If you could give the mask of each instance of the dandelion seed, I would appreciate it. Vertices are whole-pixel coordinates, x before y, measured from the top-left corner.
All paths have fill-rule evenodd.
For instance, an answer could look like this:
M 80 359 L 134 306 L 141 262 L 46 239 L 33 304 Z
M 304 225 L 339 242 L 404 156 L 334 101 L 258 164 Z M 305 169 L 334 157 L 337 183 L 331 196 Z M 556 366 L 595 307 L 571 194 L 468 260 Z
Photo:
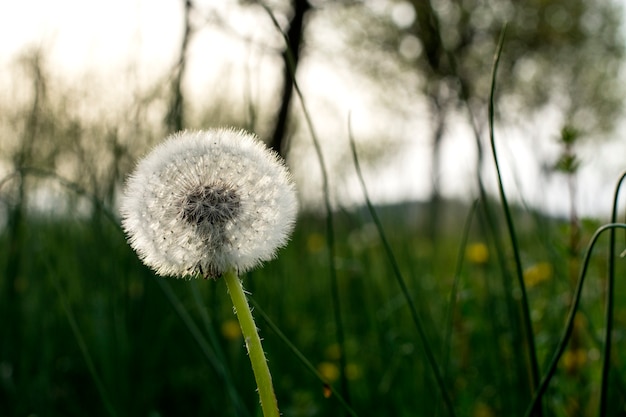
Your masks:
M 218 277 L 231 267 L 240 274 L 275 256 L 277 249 L 285 245 L 293 228 L 297 211 L 297 200 L 291 178 L 285 166 L 276 154 L 270 151 L 252 134 L 230 129 L 218 129 L 206 131 L 184 132 L 172 135 L 140 161 L 128 181 L 121 203 L 122 224 L 131 245 L 143 262 L 160 275 L 185 276 L 200 274 L 206 277 Z

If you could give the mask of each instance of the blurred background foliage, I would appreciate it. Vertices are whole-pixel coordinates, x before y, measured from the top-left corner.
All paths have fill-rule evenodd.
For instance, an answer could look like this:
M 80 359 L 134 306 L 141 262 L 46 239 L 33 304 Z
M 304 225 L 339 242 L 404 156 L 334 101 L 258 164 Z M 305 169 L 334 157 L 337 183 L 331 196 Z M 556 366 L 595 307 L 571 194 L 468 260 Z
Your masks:
M 498 124 L 520 126 L 531 135 L 544 126 L 533 126 L 537 116 L 550 112 L 555 120 L 554 142 L 561 152 L 546 170 L 566 177 L 564 186 L 572 200 L 566 219 L 553 219 L 533 210 L 516 213 L 541 365 L 550 357 L 568 305 L 581 250 L 598 221 L 580 221 L 575 201 L 580 144 L 608 140 L 623 117 L 623 5 L 614 1 L 344 0 L 238 1 L 221 10 L 208 2 L 180 0 L 180 44 L 170 65 L 147 83 L 130 62 L 127 70 L 107 79 L 95 72 L 68 78 L 54 69 L 45 43 L 25 49 L 4 69 L 8 80 L 0 96 L 0 333 L 0 415 L 255 415 L 256 399 L 247 360 L 220 282 L 158 281 L 138 262 L 117 227 L 116 199 L 135 160 L 172 131 L 229 124 L 254 131 L 289 161 L 303 197 L 303 213 L 294 240 L 277 260 L 246 278 L 246 285 L 265 312 L 333 385 L 343 374 L 349 383 L 352 406 L 361 415 L 433 415 L 445 413 L 413 327 L 370 218 L 358 207 L 343 208 L 341 194 L 361 195 L 353 186 L 353 166 L 347 157 L 346 118 L 336 97 L 315 98 L 316 84 L 307 78 L 320 62 L 347 81 L 388 125 L 357 135 L 360 159 L 370 169 L 391 165 L 403 148 L 396 134 L 414 126 L 415 109 L 425 109 L 419 128 L 405 139 L 429 138 L 430 194 L 427 202 L 383 208 L 385 224 L 442 366 L 459 416 L 519 415 L 529 400 L 527 366 L 516 311 L 518 289 L 508 284 L 507 249 L 498 247 L 500 228 L 492 230 L 479 212 L 465 246 L 460 233 L 469 205 L 444 200 L 441 190 L 442 145 L 460 119 L 474 132 L 463 139 L 476 147 L 476 176 L 487 170 L 487 105 L 493 56 L 498 38 L 506 24 L 506 38 L 497 88 Z M 593 415 L 597 405 L 604 263 L 598 260 L 589 281 L 573 347 L 565 357 L 545 402 L 552 415 Z M 266 324 L 260 323 L 284 415 L 337 415 L 341 407 L 325 394 L 323 383 L 305 369 Z M 337 267 L 345 332 L 346 369 L 341 370 L 331 302 L 326 234 L 320 212 L 319 170 L 294 84 L 295 73 L 330 161 L 331 197 L 336 211 Z M 228 33 L 248 48 L 236 67 L 225 66 L 209 87 L 189 83 L 194 43 L 208 26 Z M 624 414 L 624 356 L 615 354 L 611 416 Z M 173 293 L 202 330 L 198 340 L 174 307 Z M 266 34 L 252 40 L 235 22 L 242 13 Z M 616 323 L 616 346 L 625 337 Z M 623 325 L 626 315 L 622 305 L 616 318 Z M 474 189 L 475 178 L 466 178 L 468 191 Z M 287 36 L 287 46 L 270 16 Z M 225 369 L 214 367 L 213 354 Z

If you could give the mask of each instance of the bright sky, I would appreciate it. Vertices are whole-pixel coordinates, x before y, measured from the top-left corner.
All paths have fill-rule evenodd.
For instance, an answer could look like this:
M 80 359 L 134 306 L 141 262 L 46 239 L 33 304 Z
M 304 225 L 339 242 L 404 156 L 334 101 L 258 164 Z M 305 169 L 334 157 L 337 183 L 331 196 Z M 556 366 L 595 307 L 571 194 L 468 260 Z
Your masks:
M 138 60 L 152 62 L 159 66 L 171 62 L 171 54 L 178 42 L 177 34 L 180 30 L 181 7 L 178 1 L 131 1 L 119 0 L 97 1 L 63 0 L 50 1 L 32 0 L 24 0 L 18 2 L 6 1 L 0 2 L 0 34 L 3 40 L 1 54 L 6 57 L 20 52 L 23 47 L 29 45 L 36 45 L 51 49 L 51 57 L 66 70 L 82 71 L 88 66 L 121 64 L 134 54 L 139 53 Z
M 71 79 L 91 72 L 113 78 L 130 65 L 134 65 L 140 79 L 150 80 L 171 68 L 182 37 L 182 0 L 116 0 L 99 1 L 71 0 L 33 0 L 11 1 L 0 1 L 0 67 L 5 66 L 27 46 L 37 45 L 47 51 L 52 68 Z M 423 128 L 424 119 L 417 108 L 414 121 L 399 129 L 373 114 L 378 111 L 368 107 L 370 103 L 354 93 L 359 88 L 340 76 L 340 72 L 327 63 L 305 66 L 300 76 L 316 120 L 316 126 L 321 137 L 332 138 L 327 145 L 341 141 L 347 146 L 347 115 L 351 113 L 355 136 L 359 138 L 376 129 L 395 131 L 413 144 L 392 164 L 368 175 L 368 186 L 379 201 L 394 201 L 405 197 L 424 198 L 429 191 L 428 147 L 427 138 L 415 138 Z M 276 63 L 260 51 L 250 52 L 244 39 L 273 48 L 280 47 L 281 41 L 268 19 L 259 22 L 256 15 L 240 12 L 235 0 L 218 1 L 206 0 L 197 2 L 199 6 L 215 12 L 207 15 L 208 22 L 199 22 L 204 29 L 195 37 L 188 77 L 195 86 L 206 86 L 223 71 L 242 71 L 242 65 L 232 65 L 245 57 L 255 68 L 243 68 L 253 74 L 265 88 L 275 88 Z M 545 157 L 557 151 L 549 143 L 556 132 L 545 131 L 530 139 L 521 136 L 518 132 L 504 130 L 499 133 L 508 138 L 501 151 L 507 189 L 514 193 L 519 185 L 525 198 L 556 213 L 565 213 L 568 203 L 563 193 L 564 183 L 542 184 L 537 181 L 540 166 L 534 161 L 538 151 Z M 593 148 L 584 154 L 584 168 L 580 175 L 579 207 L 583 213 L 607 215 L 615 180 L 626 165 L 611 155 L 626 155 L 624 143 L 617 142 Z M 466 195 L 474 182 L 467 179 L 471 175 L 475 152 L 471 133 L 460 125 L 451 127 L 450 138 L 445 142 L 444 191 L 448 196 Z M 359 199 L 359 188 L 348 186 L 343 194 Z M 323 106 L 329 101 L 341 110 L 339 115 Z M 206 90 L 198 88 L 202 93 L 197 97 L 206 100 Z M 537 123 L 551 124 L 539 116 Z

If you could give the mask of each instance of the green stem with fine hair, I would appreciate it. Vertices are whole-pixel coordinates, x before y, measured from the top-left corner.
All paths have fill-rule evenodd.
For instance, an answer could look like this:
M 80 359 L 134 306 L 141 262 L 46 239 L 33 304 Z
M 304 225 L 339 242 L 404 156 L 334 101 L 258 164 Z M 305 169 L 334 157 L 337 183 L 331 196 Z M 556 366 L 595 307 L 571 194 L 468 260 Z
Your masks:
M 264 417 L 279 417 L 279 413 L 277 401 L 274 393 L 271 376 L 261 342 L 241 281 L 233 269 L 229 269 L 223 276 L 227 286 L 229 294 L 234 306 L 236 315 L 240 324 L 241 328 L 257 385 L 259 395 Z

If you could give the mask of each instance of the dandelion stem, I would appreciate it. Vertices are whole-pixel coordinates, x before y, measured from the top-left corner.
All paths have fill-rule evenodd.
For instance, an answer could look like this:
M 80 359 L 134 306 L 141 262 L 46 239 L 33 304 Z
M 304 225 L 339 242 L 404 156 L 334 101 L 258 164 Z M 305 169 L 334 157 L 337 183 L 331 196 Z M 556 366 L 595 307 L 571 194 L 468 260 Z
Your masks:
M 239 321 L 257 385 L 259 395 L 264 417 L 277 417 L 280 415 L 277 402 L 273 388 L 271 376 L 258 332 L 243 288 L 241 281 L 233 269 L 229 269 L 223 276 L 227 286 L 229 294 L 234 306 L 236 315 Z

